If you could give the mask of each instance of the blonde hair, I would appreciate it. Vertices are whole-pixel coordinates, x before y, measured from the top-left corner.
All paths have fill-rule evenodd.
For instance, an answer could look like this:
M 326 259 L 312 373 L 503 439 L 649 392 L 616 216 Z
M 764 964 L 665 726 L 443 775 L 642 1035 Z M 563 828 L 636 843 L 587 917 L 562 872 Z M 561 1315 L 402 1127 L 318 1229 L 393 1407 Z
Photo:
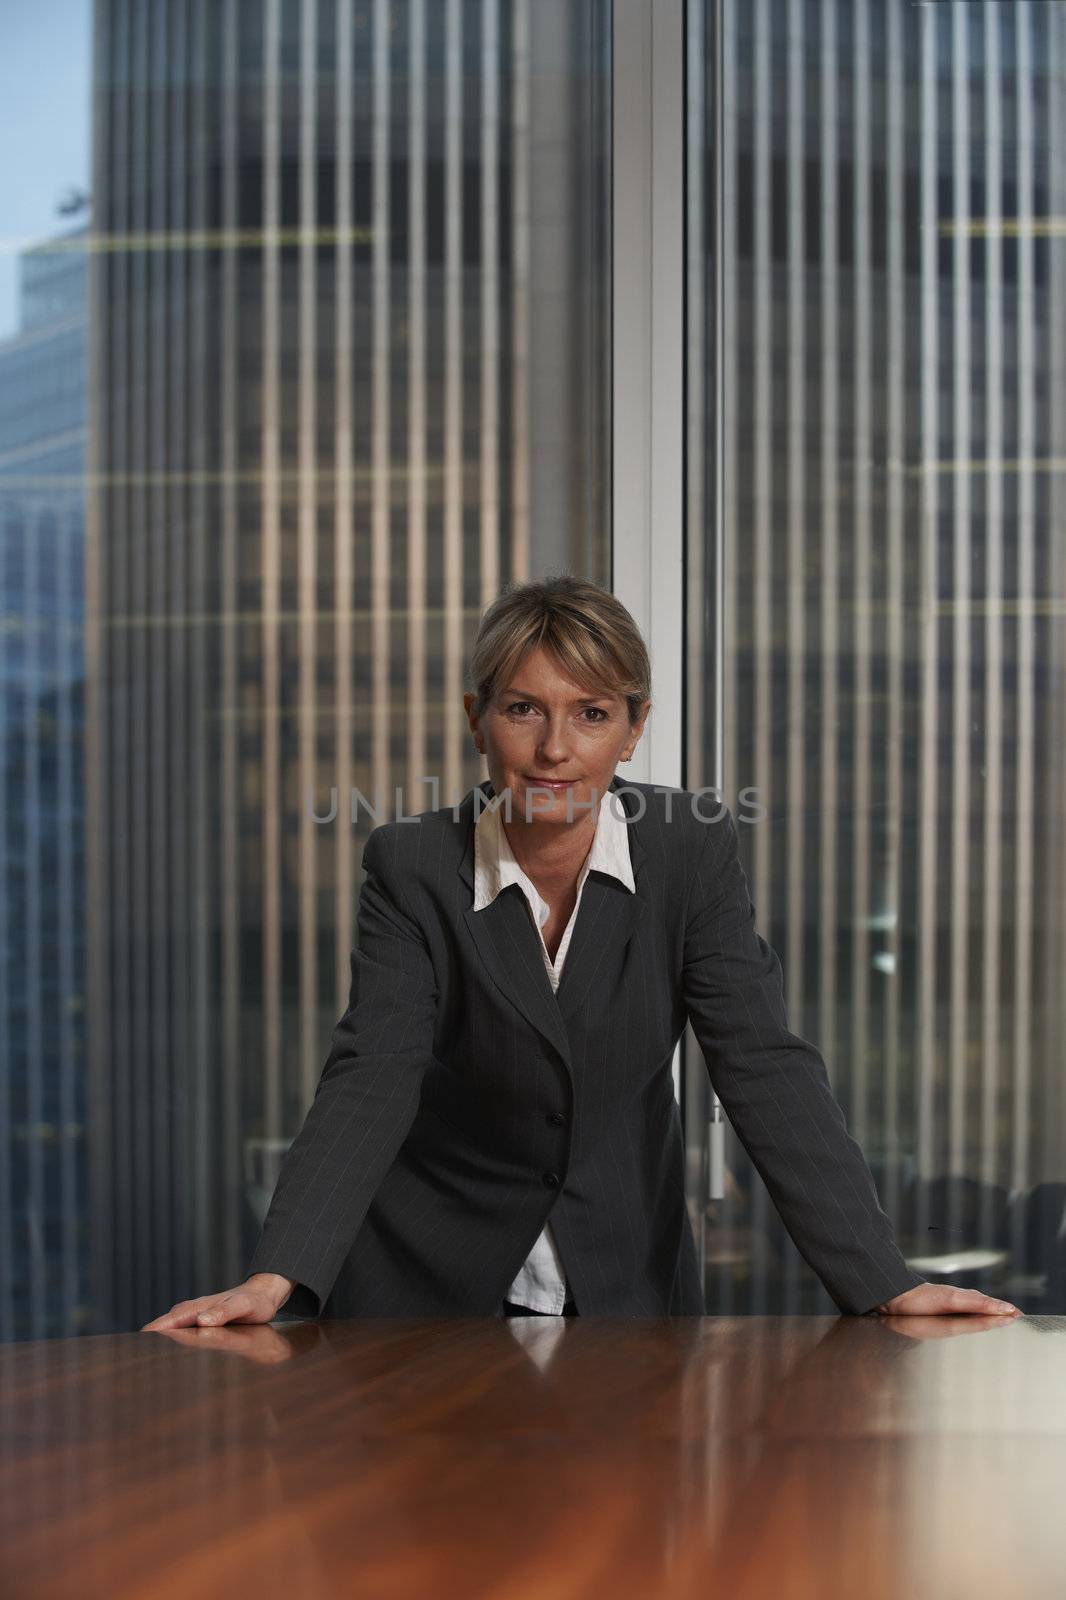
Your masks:
M 468 687 L 476 696 L 471 710 L 481 716 L 499 688 L 504 687 L 529 652 L 542 644 L 554 657 L 562 671 L 591 694 L 611 692 L 626 698 L 631 727 L 636 724 L 645 702 L 650 699 L 651 669 L 646 645 L 631 614 L 613 594 L 592 582 L 566 573 L 550 575 L 540 581 L 511 582 L 484 612 L 471 656 Z

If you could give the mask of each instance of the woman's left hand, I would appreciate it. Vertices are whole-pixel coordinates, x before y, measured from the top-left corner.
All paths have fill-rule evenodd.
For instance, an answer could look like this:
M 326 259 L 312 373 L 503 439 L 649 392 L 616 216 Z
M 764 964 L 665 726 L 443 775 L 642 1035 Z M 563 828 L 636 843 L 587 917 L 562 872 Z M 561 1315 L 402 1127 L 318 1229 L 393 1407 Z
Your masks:
M 877 1312 L 890 1315 L 954 1315 L 965 1314 L 1019 1316 L 1023 1314 L 1020 1309 L 1009 1302 L 996 1299 L 975 1290 L 950 1285 L 925 1282 L 878 1306 Z

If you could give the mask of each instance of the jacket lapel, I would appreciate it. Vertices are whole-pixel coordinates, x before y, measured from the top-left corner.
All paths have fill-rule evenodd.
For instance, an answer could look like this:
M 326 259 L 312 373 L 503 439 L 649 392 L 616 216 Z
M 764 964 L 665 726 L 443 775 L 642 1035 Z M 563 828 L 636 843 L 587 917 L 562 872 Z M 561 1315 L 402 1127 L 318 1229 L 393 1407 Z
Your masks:
M 462 802 L 458 811 L 464 842 L 459 872 L 471 892 L 471 902 L 463 913 L 474 943 L 494 982 L 563 1058 L 572 1074 L 573 1064 L 567 1021 L 581 1008 L 595 979 L 618 968 L 628 941 L 647 912 L 646 887 L 642 870 L 645 852 L 640 839 L 641 820 L 627 823 L 635 888 L 633 893 L 611 875 L 592 870 L 586 877 L 558 991 L 553 991 L 545 966 L 539 935 L 533 924 L 523 892 L 517 884 L 505 885 L 489 906 L 475 913 L 472 903 L 474 883 L 474 790 Z M 636 811 L 637 797 L 622 793 L 619 800 L 630 817 Z M 488 799 L 494 792 L 490 779 L 477 786 Z M 624 781 L 616 776 L 609 785 L 612 791 L 624 788 Z

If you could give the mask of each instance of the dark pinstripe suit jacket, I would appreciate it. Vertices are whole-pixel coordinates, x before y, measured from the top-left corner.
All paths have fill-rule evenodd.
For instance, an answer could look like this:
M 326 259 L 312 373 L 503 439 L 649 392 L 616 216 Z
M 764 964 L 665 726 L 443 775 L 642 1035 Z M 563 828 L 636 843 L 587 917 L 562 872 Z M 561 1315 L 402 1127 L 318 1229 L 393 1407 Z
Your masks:
M 923 1281 L 900 1255 L 862 1152 L 848 1133 L 819 1052 L 787 1027 L 779 959 L 757 931 L 731 813 L 705 823 L 692 813 L 689 793 L 613 778 L 627 814 L 636 893 L 605 873 L 588 873 L 559 989 L 553 993 L 523 891 L 510 884 L 484 910 L 473 912 L 474 789 L 460 804 L 374 828 L 365 846 L 349 1007 L 337 1025 L 313 1103 L 285 1159 L 248 1272 L 275 1271 L 297 1281 L 285 1310 L 304 1316 L 495 1316 L 515 1275 L 549 1216 L 579 1312 L 607 1316 L 699 1315 L 704 1311 L 695 1245 L 685 1203 L 682 1129 L 670 1071 L 674 1046 L 690 1018 L 717 1094 L 799 1250 L 842 1310 L 859 1314 Z

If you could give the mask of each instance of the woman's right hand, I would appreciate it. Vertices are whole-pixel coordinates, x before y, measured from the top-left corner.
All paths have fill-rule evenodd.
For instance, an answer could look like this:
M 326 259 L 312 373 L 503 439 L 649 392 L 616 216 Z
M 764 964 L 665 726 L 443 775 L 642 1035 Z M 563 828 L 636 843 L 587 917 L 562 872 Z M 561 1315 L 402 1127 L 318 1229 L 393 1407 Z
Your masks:
M 189 1326 L 218 1326 L 232 1322 L 258 1324 L 271 1322 L 293 1290 L 296 1282 L 277 1274 L 258 1272 L 231 1290 L 177 1303 L 166 1313 L 144 1325 L 139 1331 L 160 1331 Z

